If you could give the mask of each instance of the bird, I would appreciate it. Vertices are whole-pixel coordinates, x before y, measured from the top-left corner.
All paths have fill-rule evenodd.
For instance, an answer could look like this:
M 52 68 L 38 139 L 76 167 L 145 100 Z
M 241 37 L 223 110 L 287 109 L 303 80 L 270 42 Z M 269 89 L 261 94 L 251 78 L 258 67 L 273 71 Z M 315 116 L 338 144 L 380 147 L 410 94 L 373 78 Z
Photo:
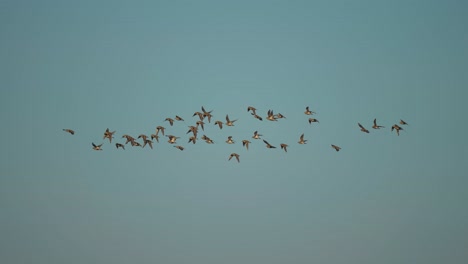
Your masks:
M 213 144 L 214 142 L 214 141 L 205 135 L 203 135 L 202 138 L 202 140 L 206 140 L 204 141 L 209 144 Z
M 308 107 L 307 105 L 306 110 L 304 113 L 307 115 L 311 115 L 316 113 L 309 110 L 309 105 Z
M 156 133 L 154 134 L 158 135 L 158 134 L 161 130 L 161 132 L 164 137 L 164 133 L 165 129 L 163 126 L 157 126 L 156 129 Z
M 251 137 L 255 139 L 260 139 L 260 136 L 263 136 L 256 131 L 254 131 L 254 135 Z
M 109 128 L 108 127 L 104 133 L 104 135 L 103 139 L 108 138 L 110 143 L 111 143 L 113 136 L 113 134 L 117 131 L 110 132 Z
M 212 115 L 211 116 L 211 112 L 214 110 L 208 111 L 206 111 L 203 106 L 201 108 L 203 112 L 203 117 L 207 117 L 208 118 L 208 122 L 210 123 Z
M 359 123 L 358 122 L 358 126 L 362 129 L 359 129 L 363 132 L 368 133 L 370 132 L 365 128 Z
M 192 117 L 196 115 L 198 115 L 200 120 L 202 121 L 204 118 L 203 113 L 197 111 L 197 112 L 194 113 Z
M 195 136 L 191 136 L 189 139 L 188 143 L 193 142 L 191 143 L 195 144 L 197 139 Z
M 127 139 L 125 143 L 126 144 L 130 142 L 132 143 L 136 140 L 134 138 L 126 134 L 125 133 L 122 137 L 122 138 L 126 138 Z
M 201 126 L 201 127 L 204 132 L 204 125 L 205 123 L 204 122 L 200 120 L 201 121 L 197 121 L 196 124 L 197 129 L 199 127 L 197 126 Z
M 304 135 L 303 133 L 300 137 L 299 141 L 297 142 L 300 144 L 306 144 L 307 140 L 304 140 Z
M 115 145 L 117 149 L 120 148 L 121 148 L 125 150 L 125 149 L 124 145 L 120 143 L 116 143 Z
M 143 134 L 140 134 L 138 137 L 138 138 L 142 138 L 143 141 L 147 140 L 147 136 Z
M 176 140 L 181 137 L 177 137 L 172 135 L 167 135 L 165 136 L 169 138 L 168 143 L 172 144 L 176 143 Z
M 310 125 L 311 123 L 315 122 L 319 123 L 319 121 L 317 119 L 313 118 L 309 118 L 308 121 Z
M 227 114 L 226 116 L 226 121 L 225 125 L 228 126 L 234 126 L 234 122 L 238 120 L 236 119 L 234 120 L 230 120 Z
M 242 140 L 243 146 L 245 146 L 248 151 L 249 145 L 251 142 L 248 140 Z
M 178 146 L 173 146 L 176 148 L 182 151 L 184 150 L 184 147 L 177 145 Z
M 247 110 L 248 112 L 251 111 L 253 112 L 250 114 L 255 115 L 256 113 L 256 108 L 252 107 L 253 106 L 248 106 Z
M 280 113 L 279 112 L 276 116 L 276 118 L 280 119 L 281 118 L 287 118 L 285 116 Z
M 230 144 L 234 144 L 235 142 L 232 138 L 232 136 L 228 136 L 227 141 L 226 139 L 226 143 Z
M 142 147 L 142 146 L 139 142 L 135 141 L 132 141 L 131 144 L 133 146 L 137 146 Z
M 397 133 L 398 137 L 399 135 L 399 131 L 404 129 L 402 128 L 396 124 L 395 124 L 391 127 L 391 131 L 393 131 L 395 129 Z
M 185 133 L 187 134 L 191 132 L 192 132 L 195 137 L 198 132 L 198 127 L 194 126 L 189 126 L 189 130 Z
M 152 150 L 153 148 L 152 143 L 154 142 L 150 141 L 152 140 L 146 139 L 145 138 L 144 143 L 142 147 L 144 148 L 147 144 L 149 145 Z
M 219 126 L 220 130 L 221 128 L 222 130 L 223 124 L 222 122 L 218 120 L 217 122 L 216 120 L 214 124 Z
M 285 152 L 287 152 L 287 149 L 288 145 L 283 143 L 280 144 L 281 149 L 284 149 Z
M 408 125 L 408 123 L 401 119 L 400 118 L 400 122 L 398 122 L 402 125 Z
M 341 147 L 331 144 L 331 147 L 335 149 L 337 152 L 340 151 Z
M 96 145 L 93 143 L 92 142 L 93 149 L 97 151 L 102 151 L 102 147 L 101 149 L 102 144 L 98 145 Z
M 159 136 L 156 134 L 151 134 L 151 140 L 156 139 L 156 140 L 159 144 Z
M 267 115 L 267 120 L 272 121 L 278 121 L 276 117 L 273 113 L 273 110 L 268 110 Z
M 176 114 L 175 119 L 178 121 L 184 121 L 184 119 L 177 115 Z
M 252 115 L 257 119 L 261 121 L 263 120 L 262 117 L 261 117 L 256 114 Z
M 75 131 L 71 129 L 64 129 L 62 130 L 72 135 L 76 134 L 75 133 Z
M 265 140 L 262 141 L 266 144 L 267 149 L 268 148 L 275 148 L 277 147 L 273 146 Z
M 231 153 L 229 159 L 227 160 L 231 160 L 234 156 L 236 158 L 238 162 L 240 162 L 239 157 L 240 155 L 236 153 Z
M 173 126 L 174 120 L 171 118 L 166 118 L 165 121 L 168 121 L 170 124 L 170 126 Z
M 377 125 L 376 121 L 376 117 L 373 122 L 373 126 L 372 127 L 373 129 L 377 129 L 384 128 L 384 126 Z

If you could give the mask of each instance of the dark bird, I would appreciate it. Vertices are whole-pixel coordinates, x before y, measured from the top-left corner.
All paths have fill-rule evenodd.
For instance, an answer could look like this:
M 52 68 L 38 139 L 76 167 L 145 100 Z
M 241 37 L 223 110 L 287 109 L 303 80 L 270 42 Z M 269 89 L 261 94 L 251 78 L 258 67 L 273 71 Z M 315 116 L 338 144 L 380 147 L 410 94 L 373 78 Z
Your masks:
M 184 147 L 180 146 L 176 145 L 178 146 L 173 146 L 176 148 L 182 151 L 184 150 Z
M 309 118 L 308 121 L 310 125 L 311 123 L 315 122 L 319 123 L 319 121 L 317 119 L 313 118 Z
M 240 162 L 239 158 L 239 154 L 235 153 L 231 153 L 233 154 L 230 154 L 230 156 L 228 160 L 231 160 L 234 156 L 236 158 L 238 162 Z
M 284 149 L 285 152 L 287 152 L 287 149 L 288 145 L 283 143 L 281 144 L 280 145 L 281 149 Z
M 195 144 L 197 139 L 195 136 L 191 136 L 189 139 L 188 143 L 193 142 L 191 143 Z
M 335 149 L 337 152 L 340 151 L 341 147 L 331 144 L 331 147 Z
M 408 123 L 403 120 L 401 120 L 401 118 L 399 123 L 402 125 L 408 125 Z
M 177 137 L 172 135 L 167 135 L 165 136 L 169 138 L 168 143 L 172 144 L 176 143 L 176 140 L 181 137 Z
M 154 134 L 158 135 L 158 134 L 161 130 L 161 132 L 164 137 L 164 134 L 165 128 L 161 126 L 157 126 L 156 129 L 156 133 Z
M 307 140 L 304 140 L 304 135 L 303 133 L 300 137 L 300 140 L 297 142 L 300 144 L 306 144 Z
M 204 122 L 200 120 L 201 121 L 197 121 L 196 124 L 197 129 L 199 127 L 197 126 L 201 126 L 201 127 L 204 132 L 204 125 L 205 123 Z
M 178 121 L 184 121 L 184 119 L 177 115 L 176 114 L 175 119 Z
M 156 139 L 156 140 L 159 144 L 159 136 L 156 134 L 151 134 L 151 140 Z
M 173 126 L 174 120 L 171 118 L 166 118 L 165 121 L 168 121 L 170 124 L 170 126 Z
M 208 122 L 210 123 L 212 115 L 211 116 L 211 112 L 214 110 L 208 111 L 206 111 L 203 106 L 201 108 L 203 112 L 203 116 L 208 118 Z
M 256 114 L 254 114 L 254 117 L 259 120 L 262 121 L 263 120 L 262 117 L 261 117 Z
M 148 139 L 144 139 L 144 143 L 142 147 L 144 148 L 147 144 L 149 145 L 152 150 L 153 148 L 152 144 L 153 142 L 152 141 Z
M 75 133 L 75 131 L 71 129 L 64 129 L 62 130 L 72 135 L 76 134 Z
M 267 149 L 268 148 L 275 148 L 277 147 L 273 146 L 270 144 L 265 140 L 262 141 L 266 144 Z
M 276 118 L 280 119 L 283 118 L 287 118 L 285 116 L 280 113 L 279 112 L 276 116 Z
M 142 138 L 143 141 L 147 140 L 147 136 L 143 134 L 140 134 L 138 137 L 138 138 Z
M 234 126 L 234 122 L 238 120 L 236 119 L 231 121 L 228 116 L 227 114 L 226 117 L 226 121 L 225 125 L 228 126 Z
M 93 149 L 97 151 L 103 150 L 102 149 L 102 147 L 101 149 L 102 144 L 98 145 L 96 145 L 93 143 L 92 142 Z
M 309 110 L 309 105 L 308 107 L 307 105 L 306 110 L 304 113 L 307 115 L 311 115 L 316 113 Z
M 242 140 L 243 146 L 245 146 L 248 151 L 249 145 L 251 142 L 247 140 Z
M 256 113 L 256 108 L 252 107 L 253 106 L 248 106 L 247 110 L 248 112 L 251 111 L 253 112 L 250 114 L 255 115 Z
M 103 139 L 108 138 L 110 143 L 111 143 L 113 136 L 113 135 L 116 131 L 111 132 L 109 129 L 108 127 L 104 133 Z
M 197 112 L 194 113 L 193 116 L 198 115 L 199 119 L 202 121 L 204 118 L 203 113 L 197 111 Z
M 376 121 L 376 117 L 373 122 L 373 126 L 372 127 L 373 129 L 377 129 L 384 128 L 384 126 L 377 125 Z
M 273 113 L 273 110 L 268 110 L 267 115 L 267 120 L 272 121 L 278 121 L 276 117 Z
M 363 132 L 368 133 L 370 132 L 365 128 L 359 123 L 358 122 L 358 126 L 362 129 L 359 129 Z
M 228 136 L 227 141 L 226 139 L 226 143 L 230 144 L 234 144 L 235 142 L 232 138 L 232 136 Z
M 395 129 L 398 136 L 399 136 L 399 131 L 404 129 L 402 128 L 396 124 L 395 124 L 391 127 L 391 131 L 393 131 Z
M 125 150 L 125 149 L 124 145 L 120 143 L 116 143 L 115 145 L 117 149 L 120 148 L 121 148 Z
M 125 144 L 129 143 L 130 141 L 132 144 L 135 140 L 134 138 L 128 135 L 124 134 L 122 137 L 122 138 L 126 138 L 126 140 Z
M 260 139 L 260 136 L 263 136 L 256 131 L 254 131 L 254 135 L 251 137 L 255 139 Z
M 217 122 L 216 120 L 214 124 L 219 126 L 220 130 L 221 128 L 222 130 L 223 124 L 222 122 L 218 120 Z

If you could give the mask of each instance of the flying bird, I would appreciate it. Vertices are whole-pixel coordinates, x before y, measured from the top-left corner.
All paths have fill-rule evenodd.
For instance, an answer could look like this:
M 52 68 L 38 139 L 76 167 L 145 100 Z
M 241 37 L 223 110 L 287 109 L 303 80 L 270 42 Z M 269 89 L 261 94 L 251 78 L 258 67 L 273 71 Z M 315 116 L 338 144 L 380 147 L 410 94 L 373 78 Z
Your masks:
M 248 151 L 249 145 L 251 142 L 247 140 L 242 140 L 243 146 L 245 146 Z
M 340 151 L 341 147 L 331 144 L 331 147 L 335 149 L 337 152 Z
M 226 121 L 225 125 L 228 126 L 234 126 L 234 122 L 238 120 L 236 119 L 234 120 L 230 120 L 227 114 L 226 116 Z
M 191 136 L 189 139 L 188 143 L 193 142 L 191 143 L 195 144 L 197 139 L 195 136 Z
M 359 123 L 358 122 L 358 126 L 362 129 L 359 129 L 363 132 L 368 133 L 370 132 L 365 128 Z
M 384 126 L 377 125 L 376 118 L 375 118 L 373 122 L 373 126 L 372 127 L 373 129 L 377 129 L 384 128 Z
M 117 149 L 121 148 L 125 150 L 125 149 L 124 145 L 120 143 L 116 143 L 115 145 Z
M 307 140 L 304 140 L 304 135 L 303 133 L 300 137 L 299 141 L 297 142 L 300 144 L 306 144 Z
M 93 149 L 97 151 L 101 151 L 102 150 L 101 145 L 102 147 L 102 144 L 98 145 L 95 145 L 94 143 L 92 143 Z
M 234 144 L 235 142 L 232 138 L 232 136 L 228 136 L 227 141 L 226 139 L 226 143 L 230 144 Z
M 278 121 L 276 117 L 273 113 L 273 110 L 268 110 L 267 115 L 267 120 L 272 121 Z
M 253 112 L 250 114 L 255 115 L 256 113 L 256 108 L 252 107 L 253 106 L 248 106 L 247 110 L 248 112 L 251 111 Z
M 317 119 L 313 118 L 309 118 L 308 121 L 310 125 L 311 123 L 315 122 L 319 123 L 319 121 Z
M 201 127 L 204 132 L 204 125 L 205 123 L 204 122 L 200 120 L 201 121 L 197 121 L 196 124 L 197 129 L 199 127 L 197 126 L 201 126 Z
M 165 121 L 168 121 L 170 124 L 170 126 L 173 126 L 174 120 L 171 118 L 166 118 Z
M 158 135 L 158 134 L 161 130 L 161 132 L 164 137 L 164 134 L 165 128 L 161 126 L 157 126 L 156 129 L 156 133 L 154 134 Z
M 393 131 L 395 129 L 398 136 L 399 136 L 399 131 L 404 129 L 396 124 L 395 124 L 391 127 L 391 131 Z
M 262 117 L 261 117 L 256 114 L 252 115 L 257 119 L 261 121 L 263 120 Z
M 260 139 L 260 136 L 263 136 L 256 131 L 254 131 L 254 135 L 251 137 L 255 139 Z
M 149 145 L 152 150 L 153 148 L 152 143 L 154 142 L 150 141 L 152 140 L 146 139 L 145 138 L 144 143 L 142 147 L 144 148 L 147 144 Z
M 287 152 L 287 149 L 288 145 L 283 143 L 281 144 L 280 145 L 281 149 L 284 149 L 285 152 Z
M 167 135 L 165 136 L 169 138 L 168 143 L 172 144 L 176 143 L 176 140 L 181 137 L 177 137 L 172 135 Z
M 402 125 L 408 125 L 408 123 L 403 120 L 401 120 L 401 118 L 399 123 Z
M 71 129 L 64 129 L 62 130 L 72 135 L 76 134 L 75 133 L 75 131 Z
M 184 119 L 177 115 L 176 114 L 175 119 L 178 121 L 184 121 Z
M 104 133 L 104 135 L 103 139 L 108 138 L 110 143 L 111 143 L 113 136 L 113 135 L 116 131 L 111 132 L 108 127 Z
M 267 149 L 268 148 L 275 148 L 277 147 L 273 146 L 265 140 L 262 141 L 266 144 Z
M 316 113 L 309 110 L 309 105 L 308 107 L 307 105 L 306 110 L 304 113 L 307 115 L 311 115 Z
M 159 136 L 156 134 L 151 134 L 151 140 L 156 139 L 156 140 L 159 144 Z
M 217 122 L 216 120 L 214 124 L 219 126 L 220 130 L 221 128 L 222 130 L 223 124 L 222 122 L 218 120 Z
M 239 154 L 235 153 L 231 153 L 233 154 L 230 154 L 230 156 L 228 160 L 231 160 L 233 156 L 234 157 L 236 158 L 238 162 L 240 162 L 239 158 Z
M 176 148 L 182 151 L 184 150 L 184 147 L 177 145 L 178 146 L 173 146 Z

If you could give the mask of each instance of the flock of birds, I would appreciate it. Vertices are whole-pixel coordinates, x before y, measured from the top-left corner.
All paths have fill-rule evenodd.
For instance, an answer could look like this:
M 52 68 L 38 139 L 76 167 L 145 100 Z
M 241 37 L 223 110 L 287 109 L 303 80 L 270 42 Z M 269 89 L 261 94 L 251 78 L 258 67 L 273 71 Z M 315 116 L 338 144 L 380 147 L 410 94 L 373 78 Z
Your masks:
M 115 147 L 125 150 L 125 146 L 129 143 L 133 146 L 144 148 L 147 144 L 152 150 L 153 146 L 153 139 L 159 143 L 160 134 L 168 138 L 168 143 L 175 144 L 180 137 L 173 135 L 165 135 L 165 127 L 161 126 L 157 126 L 154 134 L 149 135 L 141 134 L 136 139 L 129 135 L 125 134 L 121 137 L 126 139 L 125 143 L 115 143 Z M 188 143 L 195 144 L 198 139 L 199 127 L 204 131 L 205 119 L 211 124 L 212 114 L 212 110 L 207 112 L 203 106 L 201 108 L 202 112 L 195 112 L 192 117 L 198 116 L 199 120 L 195 124 L 190 126 L 186 134 L 191 133 Z M 221 129 L 225 126 L 233 126 L 237 119 L 231 120 L 227 114 L 224 122 L 217 120 L 213 123 Z M 286 117 L 280 113 L 274 114 L 273 110 L 268 110 L 267 115 L 265 119 L 269 121 L 277 121 Z M 254 131 L 252 138 L 257 140 L 262 139 L 268 149 L 272 149 L 277 148 L 261 137 L 262 136 L 258 131 Z M 257 114 L 257 108 L 248 105 L 247 111 L 256 119 L 263 121 L 263 118 Z M 103 140 L 108 139 L 111 144 L 116 131 L 110 131 L 108 127 L 104 133 Z M 165 119 L 171 127 L 176 121 L 185 121 L 180 116 L 176 115 L 174 119 L 169 117 Z M 391 128 L 392 133 L 395 130 L 398 136 L 400 132 L 403 128 L 395 123 Z M 236 153 L 230 153 L 228 160 L 234 158 L 240 163 L 240 155 Z M 102 151 L 102 144 L 97 145 L 92 141 L 92 149 L 98 151 Z M 374 118 L 372 129 L 379 129 L 386 127 L 377 124 L 377 120 Z M 209 144 L 214 144 L 213 140 L 205 135 L 200 138 Z M 251 142 L 245 138 L 242 142 L 243 146 L 248 150 Z M 304 132 L 299 139 L 298 144 L 306 144 L 308 139 L 304 139 Z M 305 109 L 304 114 L 308 116 L 316 114 L 307 107 Z M 232 136 L 227 137 L 226 144 L 236 144 Z M 369 130 L 359 123 L 358 126 L 362 132 L 369 133 Z M 76 134 L 74 130 L 68 128 L 62 130 L 72 135 Z M 280 143 L 280 148 L 287 152 L 288 145 L 284 143 Z M 308 118 L 308 124 L 320 122 L 315 118 Z M 331 147 L 338 152 L 342 148 L 331 143 Z M 180 145 L 174 145 L 174 147 L 182 151 L 185 149 Z M 405 121 L 400 119 L 399 125 L 409 125 Z M 137 139 L 141 139 L 142 143 L 138 142 Z

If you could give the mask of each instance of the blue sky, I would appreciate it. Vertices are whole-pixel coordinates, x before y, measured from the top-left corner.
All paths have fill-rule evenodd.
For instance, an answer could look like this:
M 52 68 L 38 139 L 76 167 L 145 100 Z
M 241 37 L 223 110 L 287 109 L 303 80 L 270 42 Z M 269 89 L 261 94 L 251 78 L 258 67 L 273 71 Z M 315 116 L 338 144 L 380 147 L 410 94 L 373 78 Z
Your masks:
M 459 1 L 78 1 L 3 1 L 0 5 L 0 107 L 2 147 L 0 153 L 0 258 L 2 263 L 400 263 L 466 263 L 468 239 L 467 180 L 465 103 L 467 97 L 468 39 L 466 4 Z M 167 134 L 177 135 L 185 150 L 180 152 L 162 138 L 152 149 L 128 146 L 124 152 L 101 138 L 106 128 L 117 131 L 113 142 L 123 142 L 122 135 L 152 134 L 158 124 L 167 127 Z M 191 115 L 202 107 L 213 111 L 214 120 L 238 119 L 234 127 L 219 128 L 207 122 L 204 133 L 217 143 L 188 144 L 187 130 L 197 119 Z M 246 110 L 252 104 L 264 118 L 269 108 L 288 117 L 278 122 L 257 121 Z M 278 149 L 266 149 L 262 142 L 250 138 L 256 129 Z M 390 126 L 402 119 L 409 123 L 399 136 L 390 132 Z M 304 110 L 309 105 L 321 123 L 309 125 Z M 186 119 L 171 126 L 163 119 L 177 115 Z M 378 131 L 370 129 L 374 118 L 387 128 Z M 240 153 L 240 163 L 227 159 L 232 152 Z M 253 142 L 247 152 L 240 143 L 243 138 Z M 103 144 L 103 152 L 92 151 L 91 143 Z M 368 135 L 359 131 L 358 121 L 372 131 Z M 230 134 L 237 141 L 233 146 L 223 143 Z M 302 132 L 308 140 L 306 145 L 296 144 Z M 289 144 L 288 154 L 279 149 L 280 142 Z M 70 127 L 77 132 L 72 136 L 61 131 Z M 342 151 L 336 153 L 329 144 L 341 145 Z

